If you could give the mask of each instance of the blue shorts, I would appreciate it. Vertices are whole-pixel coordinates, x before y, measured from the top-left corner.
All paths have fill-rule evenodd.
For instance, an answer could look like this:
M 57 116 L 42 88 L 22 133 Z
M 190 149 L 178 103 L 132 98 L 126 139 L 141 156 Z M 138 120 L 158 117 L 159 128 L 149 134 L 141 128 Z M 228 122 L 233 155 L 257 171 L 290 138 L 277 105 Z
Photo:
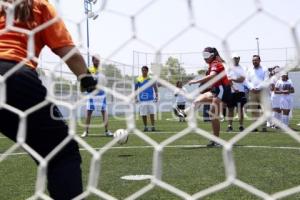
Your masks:
M 107 110 L 106 95 L 98 95 L 96 96 L 95 96 L 91 98 L 89 98 L 87 102 L 86 109 L 92 111 L 96 110 L 105 111 Z

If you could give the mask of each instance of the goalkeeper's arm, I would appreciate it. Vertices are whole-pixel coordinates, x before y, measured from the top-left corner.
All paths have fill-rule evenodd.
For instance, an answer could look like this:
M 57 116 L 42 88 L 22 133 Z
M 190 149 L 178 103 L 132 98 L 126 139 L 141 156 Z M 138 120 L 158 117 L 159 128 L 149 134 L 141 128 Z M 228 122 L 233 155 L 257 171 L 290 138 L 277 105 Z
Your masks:
M 65 61 L 68 66 L 73 73 L 78 77 L 87 73 L 87 67 L 83 58 L 79 51 L 76 48 L 76 51 L 66 60 Z M 56 48 L 58 49 L 53 49 L 54 53 L 56 53 L 58 56 L 62 58 L 66 56 L 70 51 L 75 50 L 73 49 L 77 47 L 71 46 L 64 46 L 66 47 Z
M 90 92 L 95 89 L 97 82 L 90 74 L 83 58 L 79 51 L 76 49 L 74 53 L 65 61 L 68 66 L 73 73 L 80 79 L 82 90 Z M 77 47 L 71 46 L 67 46 L 59 48 L 53 50 L 58 56 L 62 58 L 66 56 L 70 51 L 75 50 L 73 49 Z

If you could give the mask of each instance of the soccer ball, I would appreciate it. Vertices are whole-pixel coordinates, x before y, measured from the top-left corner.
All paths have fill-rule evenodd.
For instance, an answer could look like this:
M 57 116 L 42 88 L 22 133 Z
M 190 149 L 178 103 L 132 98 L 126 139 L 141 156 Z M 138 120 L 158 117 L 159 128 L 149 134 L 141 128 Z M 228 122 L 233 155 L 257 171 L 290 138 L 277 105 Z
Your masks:
M 119 129 L 114 133 L 113 137 L 114 135 L 114 139 L 115 137 L 118 141 L 117 143 L 121 145 L 126 144 L 128 140 L 128 131 L 124 129 Z

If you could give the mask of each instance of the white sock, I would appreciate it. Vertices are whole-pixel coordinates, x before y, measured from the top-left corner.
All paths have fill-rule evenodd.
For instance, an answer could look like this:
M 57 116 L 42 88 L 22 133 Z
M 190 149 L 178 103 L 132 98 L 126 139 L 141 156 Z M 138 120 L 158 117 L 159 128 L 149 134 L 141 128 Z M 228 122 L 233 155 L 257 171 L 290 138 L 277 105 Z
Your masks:
M 289 118 L 290 120 L 293 116 L 293 109 L 291 109 L 289 113 Z
M 269 117 L 267 121 L 267 127 L 272 127 L 273 125 L 274 124 L 272 119 L 274 118 L 270 117 Z
M 287 126 L 289 125 L 289 116 L 287 115 L 282 115 L 282 119 L 283 123 Z
M 282 121 L 281 113 L 275 112 L 274 113 L 275 120 L 276 119 L 280 121 Z

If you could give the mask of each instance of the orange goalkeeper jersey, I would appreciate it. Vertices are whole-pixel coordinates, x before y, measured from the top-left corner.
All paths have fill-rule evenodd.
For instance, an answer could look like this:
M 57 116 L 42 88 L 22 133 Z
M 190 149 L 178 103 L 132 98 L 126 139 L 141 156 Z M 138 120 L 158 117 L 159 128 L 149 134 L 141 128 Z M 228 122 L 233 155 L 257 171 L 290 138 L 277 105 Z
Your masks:
M 57 19 L 55 22 L 50 24 L 45 28 L 35 33 L 34 38 L 34 54 L 37 58 L 41 51 L 44 46 L 48 46 L 50 49 L 54 49 L 66 46 L 73 46 L 74 44 L 70 35 L 61 19 Z M 16 61 L 18 62 L 22 61 L 27 58 L 28 52 L 27 48 L 28 46 L 28 35 L 19 32 L 8 30 L 0 35 L 0 59 Z M 14 26 L 22 29 L 32 30 L 54 18 L 58 16 L 53 6 L 46 0 L 34 0 L 33 6 L 33 10 L 34 22 L 32 23 L 32 27 L 28 27 L 26 24 L 14 21 Z M 5 29 L 5 25 L 6 17 L 2 16 L 0 19 L 0 31 L 4 31 L 2 30 Z M 37 64 L 35 61 L 30 60 L 25 63 L 32 68 L 36 68 Z

